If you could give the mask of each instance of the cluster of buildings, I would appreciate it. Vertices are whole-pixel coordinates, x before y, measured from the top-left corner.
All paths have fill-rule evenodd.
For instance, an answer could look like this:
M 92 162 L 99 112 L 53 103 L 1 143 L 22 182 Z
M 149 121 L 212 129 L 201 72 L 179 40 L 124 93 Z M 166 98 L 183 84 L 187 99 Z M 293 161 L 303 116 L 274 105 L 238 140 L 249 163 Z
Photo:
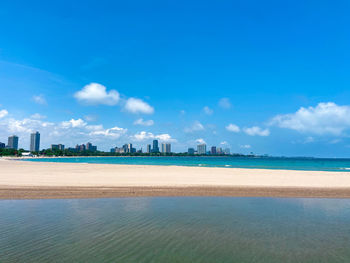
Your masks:
M 125 144 L 121 147 L 117 147 L 111 148 L 110 152 L 115 153 L 136 153 L 136 149 L 134 148 L 133 147 L 131 143 L 127 144 Z
M 207 144 L 197 144 L 197 149 L 193 148 L 188 148 L 188 154 L 192 155 L 196 154 L 201 155 L 223 155 L 221 154 L 230 155 L 230 149 L 228 148 L 223 149 L 220 147 L 213 146 L 207 151 Z M 146 149 L 146 153 L 162 153 L 164 154 L 171 153 L 171 143 L 162 143 L 160 149 L 158 140 L 153 140 L 152 145 L 148 144 Z M 136 150 L 130 142 L 129 144 L 125 144 L 121 147 L 115 147 L 109 150 L 114 153 L 142 153 L 142 147 L 140 150 Z M 40 148 L 40 134 L 37 130 L 36 132 L 30 134 L 30 152 L 39 152 Z M 97 146 L 93 145 L 89 141 L 88 143 L 74 146 L 76 148 L 68 148 L 69 151 L 76 152 L 81 152 L 86 151 L 97 152 Z M 5 148 L 18 150 L 18 146 L 19 136 L 13 135 L 8 138 L 8 144 L 2 143 L 0 141 L 0 148 Z M 51 151 L 60 150 L 65 150 L 65 146 L 62 144 L 51 144 Z
M 146 149 L 146 153 L 171 153 L 171 144 L 169 143 L 162 143 L 161 148 L 160 150 L 159 145 L 159 141 L 157 140 L 153 140 L 153 145 L 149 144 L 148 144 Z M 125 144 L 121 147 L 115 147 L 110 150 L 110 152 L 115 153 L 141 153 L 143 152 L 142 147 L 140 150 L 136 150 L 130 142 L 129 144 Z
M 198 145 L 197 146 L 197 151 L 193 148 L 188 148 L 188 154 L 192 155 L 196 154 L 201 155 L 207 155 L 205 154 L 214 155 L 223 155 L 221 154 L 229 155 L 230 153 L 230 149 L 228 148 L 223 149 L 220 147 L 212 146 L 208 152 L 206 144 L 200 144 Z
M 30 146 L 29 148 L 30 152 L 39 152 L 40 150 L 40 134 L 37 130 L 36 132 L 30 134 Z M 8 137 L 8 141 L 7 145 L 4 143 L 0 142 L 0 149 L 2 148 L 18 150 L 19 137 L 15 135 L 13 135 Z M 88 143 L 80 145 L 76 145 L 76 147 L 74 148 L 68 148 L 68 150 L 77 152 L 86 151 L 96 152 L 97 150 L 97 146 L 93 145 L 91 144 L 93 143 L 88 142 Z M 61 144 L 51 144 L 51 148 L 50 149 L 54 151 L 57 150 L 65 150 L 65 145 Z
M 171 144 L 169 143 L 162 143 L 161 148 L 160 150 L 159 145 L 159 141 L 157 140 L 153 140 L 153 145 L 152 143 L 153 148 L 149 143 L 147 146 L 146 152 L 149 153 L 160 153 L 158 152 L 165 153 L 171 153 Z
M 80 152 L 87 151 L 96 152 L 97 150 L 97 146 L 93 145 L 91 144 L 93 143 L 87 142 L 89 143 L 79 145 L 78 143 L 75 147 L 76 148 L 68 148 L 68 150 L 76 152 Z
M 30 151 L 33 152 L 38 152 L 40 148 L 40 133 L 36 131 L 36 132 L 30 134 Z M 8 137 L 8 143 L 6 146 L 5 143 L 0 143 L 0 148 L 4 148 L 18 150 L 18 147 L 19 137 L 15 135 L 13 135 Z

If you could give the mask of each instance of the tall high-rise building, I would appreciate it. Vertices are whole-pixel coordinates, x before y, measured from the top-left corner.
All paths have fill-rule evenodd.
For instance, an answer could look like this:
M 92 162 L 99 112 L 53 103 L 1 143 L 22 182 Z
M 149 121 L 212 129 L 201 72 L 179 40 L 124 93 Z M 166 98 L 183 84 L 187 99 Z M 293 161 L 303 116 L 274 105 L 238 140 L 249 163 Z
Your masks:
M 230 149 L 229 148 L 225 148 L 224 150 L 224 154 L 229 155 L 230 153 Z
M 156 153 L 160 152 L 159 151 L 158 140 L 153 140 L 153 147 L 152 151 Z
M 193 148 L 188 148 L 188 154 L 193 155 L 195 153 L 195 149 Z
M 86 144 L 86 150 L 91 151 L 92 145 L 93 144 L 89 142 L 87 143 Z
M 0 149 L 1 149 L 6 147 L 5 143 L 0 142 Z
M 51 144 L 51 150 L 53 151 L 58 150 L 58 145 L 56 144 Z
M 40 149 L 40 134 L 37 130 L 36 132 L 31 134 L 30 137 L 30 151 L 33 152 L 38 152 Z
M 171 144 L 169 143 L 162 143 L 162 153 L 171 153 Z
M 206 154 L 206 144 L 201 144 L 197 145 L 197 153 L 200 154 Z
M 128 153 L 133 153 L 133 148 L 131 143 L 129 143 L 128 146 Z
M 216 155 L 217 153 L 217 151 L 216 146 L 212 146 L 211 149 L 210 153 L 213 155 Z
M 18 136 L 14 135 L 9 137 L 8 138 L 8 148 L 17 150 L 18 148 L 18 142 L 19 140 Z
M 92 145 L 92 143 L 88 142 L 86 145 L 86 150 L 89 151 L 93 152 L 97 151 L 97 146 Z
M 151 145 L 149 143 L 147 146 L 147 153 L 151 153 L 152 149 L 151 151 Z
M 86 146 L 84 144 L 80 145 L 77 144 L 75 148 L 77 150 L 75 151 L 81 152 L 86 150 Z
M 124 144 L 122 147 L 123 149 L 123 153 L 128 153 L 128 144 Z
M 65 149 L 65 145 L 61 144 L 58 144 L 58 149 L 63 151 Z

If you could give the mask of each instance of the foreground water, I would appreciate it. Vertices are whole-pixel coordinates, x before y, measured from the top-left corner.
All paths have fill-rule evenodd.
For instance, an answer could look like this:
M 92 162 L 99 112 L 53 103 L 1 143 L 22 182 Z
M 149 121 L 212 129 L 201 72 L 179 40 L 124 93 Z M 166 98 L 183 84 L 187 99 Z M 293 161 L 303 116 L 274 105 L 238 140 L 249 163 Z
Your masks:
M 304 170 L 323 171 L 345 171 L 350 172 L 350 159 L 337 159 L 315 158 L 278 158 L 266 157 L 262 158 L 250 157 L 174 157 L 164 157 L 83 157 L 61 158 L 31 158 L 26 160 L 30 161 L 49 162 L 87 163 L 113 164 L 146 165 L 166 165 L 189 166 L 215 167 L 238 168 L 249 168 L 272 169 Z
M 332 199 L 301 199 L 194 197 L 180 197 L 178 198 L 131 198 L 68 200 L 34 200 L 0 201 L 0 262 L 170 262 L 270 262 L 350 262 L 350 200 Z

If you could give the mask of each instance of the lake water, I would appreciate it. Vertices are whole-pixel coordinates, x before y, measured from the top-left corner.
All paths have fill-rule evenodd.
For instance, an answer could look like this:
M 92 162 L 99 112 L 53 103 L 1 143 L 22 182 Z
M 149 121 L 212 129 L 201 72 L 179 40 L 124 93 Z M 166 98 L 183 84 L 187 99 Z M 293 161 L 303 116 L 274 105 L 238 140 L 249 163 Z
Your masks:
M 308 199 L 248 198 L 208 197 L 187 197 L 165 198 L 151 198 L 76 199 L 72 200 L 0 200 L 0 262 L 168 262 L 240 262 L 308 262 L 350 262 L 350 200 L 342 199 Z
M 239 157 L 75 157 L 71 158 L 49 158 L 45 159 L 41 158 L 29 158 L 28 161 L 53 162 L 85 163 L 117 164 L 140 165 L 166 165 L 189 166 L 214 167 L 237 168 L 274 169 L 302 170 L 325 171 L 341 171 L 350 172 L 350 159 L 337 159 L 315 158 L 261 158 Z

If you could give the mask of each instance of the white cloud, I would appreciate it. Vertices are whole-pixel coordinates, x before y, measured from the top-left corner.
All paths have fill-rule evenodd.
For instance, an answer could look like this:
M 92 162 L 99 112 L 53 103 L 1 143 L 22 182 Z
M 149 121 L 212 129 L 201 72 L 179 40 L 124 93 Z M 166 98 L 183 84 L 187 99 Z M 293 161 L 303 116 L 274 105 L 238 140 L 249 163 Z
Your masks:
M 44 129 L 48 128 L 51 129 L 54 127 L 54 123 L 48 122 L 44 122 L 40 120 L 28 118 L 26 118 L 22 120 L 17 120 L 13 118 L 9 118 L 11 119 L 6 119 L 2 124 L 1 122 L 0 130 L 4 130 L 7 134 L 9 132 L 17 135 L 20 134 L 30 133 L 36 130 Z
M 205 140 L 201 138 L 200 138 L 196 140 L 196 143 L 201 144 L 206 144 Z
M 45 99 L 44 95 L 40 94 L 41 95 L 34 95 L 32 98 L 33 101 L 38 104 L 43 105 L 47 105 L 46 99 Z
M 143 141 L 153 139 L 157 139 L 161 141 L 168 142 L 176 142 L 176 139 L 174 139 L 168 134 L 164 134 L 154 135 L 153 133 L 144 131 L 142 131 L 132 136 L 131 138 L 136 141 Z
M 231 108 L 231 104 L 229 98 L 222 98 L 218 101 L 220 102 L 218 103 L 221 108 L 225 109 L 229 109 Z
M 223 141 L 219 144 L 222 145 L 228 145 L 228 142 L 227 141 Z
M 236 125 L 234 124 L 230 124 L 228 125 L 224 128 L 227 128 L 225 129 L 231 132 L 235 132 L 236 133 L 240 132 L 240 128 Z
M 248 128 L 244 128 L 244 132 L 249 135 L 252 136 L 257 136 L 255 135 L 262 136 L 269 136 L 270 134 L 270 133 L 269 129 L 263 129 L 257 126 L 255 126 Z
M 207 106 L 206 105 L 203 109 L 204 113 L 208 115 L 212 115 L 213 114 L 213 110 L 211 109 Z
M 190 133 L 198 131 L 201 131 L 205 129 L 203 125 L 198 121 L 195 121 L 191 127 L 188 127 L 183 130 L 187 133 Z
M 103 125 L 86 125 L 85 129 L 86 128 L 88 130 L 94 131 L 98 131 L 103 130 Z
M 153 114 L 154 112 L 154 108 L 147 103 L 140 99 L 136 98 L 129 98 L 126 102 L 124 109 L 129 112 L 135 114 L 141 113 L 146 114 Z
M 38 113 L 36 113 L 30 116 L 32 117 L 30 118 L 35 119 L 44 119 L 47 117 Z
M 79 118 L 80 119 L 74 120 L 76 119 L 72 119 L 69 121 L 65 121 L 61 122 L 61 126 L 64 128 L 80 128 L 85 126 L 88 124 L 85 121 Z
M 99 118 L 98 117 L 97 115 L 88 115 L 84 116 L 84 119 L 87 121 L 92 122 L 90 121 L 95 121 Z
M 315 141 L 316 140 L 312 137 L 310 136 L 306 138 L 304 142 L 305 143 L 311 143 Z
M 115 127 L 111 128 L 103 130 L 97 130 L 90 132 L 89 136 L 90 135 L 101 135 L 107 137 L 111 137 L 115 139 L 119 138 L 127 132 L 127 129 L 122 128 L 118 127 Z
M 91 105 L 95 105 L 102 104 L 111 106 L 117 104 L 120 98 L 119 92 L 115 90 L 111 90 L 108 92 L 106 91 L 106 87 L 100 84 L 96 83 L 91 83 L 83 87 L 83 89 L 75 93 L 74 96 L 77 100 L 83 103 Z
M 285 128 L 295 130 L 299 132 L 306 133 L 311 133 L 321 135 L 326 134 L 337 135 L 341 135 L 345 130 L 350 128 L 350 106 L 340 106 L 332 102 L 326 103 L 320 103 L 315 107 L 311 107 L 306 108 L 302 107 L 295 113 L 278 115 L 273 118 L 270 123 L 272 125 L 276 125 L 281 128 Z
M 2 110 L 0 110 L 0 119 L 3 118 L 8 115 L 8 111 L 4 109 Z
M 154 121 L 152 120 L 143 120 L 143 118 L 139 118 L 141 119 L 138 119 L 134 121 L 134 125 L 149 126 L 150 126 L 154 125 Z
M 176 142 L 177 140 L 172 138 L 169 134 L 161 134 L 154 136 L 159 140 L 165 142 Z
M 240 148 L 245 149 L 250 149 L 251 147 L 251 145 L 247 144 L 245 145 L 240 145 Z

